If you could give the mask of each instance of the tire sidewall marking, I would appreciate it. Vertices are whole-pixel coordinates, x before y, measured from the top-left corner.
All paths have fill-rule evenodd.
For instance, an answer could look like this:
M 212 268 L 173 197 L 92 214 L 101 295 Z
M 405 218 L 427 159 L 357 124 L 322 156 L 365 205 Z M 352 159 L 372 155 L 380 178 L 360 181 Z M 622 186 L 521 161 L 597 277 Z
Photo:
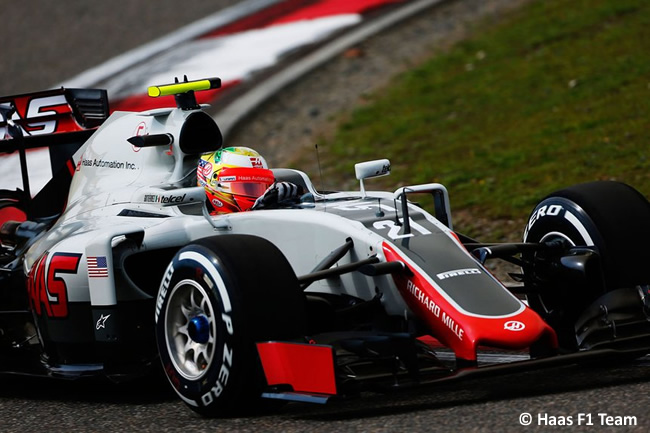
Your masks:
M 174 258 L 161 284 L 157 308 L 157 341 L 163 366 L 168 379 L 179 396 L 190 405 L 200 407 L 210 405 L 224 393 L 229 392 L 227 387 L 235 353 L 236 337 L 232 316 L 232 303 L 226 284 L 210 250 L 201 246 L 193 245 L 181 250 Z M 212 305 L 216 329 L 214 354 L 206 372 L 194 380 L 183 377 L 175 368 L 167 344 L 166 331 L 167 309 L 175 289 L 183 280 L 191 280 L 202 287 Z M 161 314 L 158 318 L 158 306 Z
M 543 222 L 547 222 L 551 218 L 555 219 L 557 224 L 561 225 L 564 232 L 561 237 L 570 240 L 573 245 L 597 246 L 599 242 L 590 235 L 591 232 L 597 237 L 599 236 L 594 224 L 591 220 L 579 206 L 571 201 L 563 198 L 554 197 L 543 201 L 538 205 L 532 213 L 526 226 L 523 238 L 524 242 L 529 242 L 532 236 L 532 242 L 539 242 L 543 239 L 547 239 L 552 232 L 559 233 L 557 227 L 553 230 L 547 230 L 543 228 L 538 228 L 544 226 Z

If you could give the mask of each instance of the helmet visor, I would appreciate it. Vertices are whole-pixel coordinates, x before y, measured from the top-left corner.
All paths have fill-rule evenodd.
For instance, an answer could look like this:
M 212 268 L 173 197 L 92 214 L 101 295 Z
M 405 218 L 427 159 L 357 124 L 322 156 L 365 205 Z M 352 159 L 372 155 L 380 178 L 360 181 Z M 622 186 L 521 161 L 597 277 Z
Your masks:
M 239 196 L 244 196 L 257 198 L 261 196 L 266 190 L 275 180 L 272 170 L 259 168 L 248 168 L 234 167 L 232 168 L 225 168 L 220 171 L 216 180 L 218 189 L 224 192 Z

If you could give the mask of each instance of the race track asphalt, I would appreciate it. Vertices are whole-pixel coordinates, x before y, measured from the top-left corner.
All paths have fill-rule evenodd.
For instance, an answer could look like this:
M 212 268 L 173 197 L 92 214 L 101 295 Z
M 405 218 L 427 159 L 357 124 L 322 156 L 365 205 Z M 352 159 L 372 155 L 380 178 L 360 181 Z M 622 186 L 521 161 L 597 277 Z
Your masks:
M 648 431 L 650 427 L 650 359 L 646 358 L 630 365 L 567 367 L 494 378 L 483 378 L 416 391 L 412 390 L 389 395 L 364 394 L 360 398 L 338 402 L 325 406 L 289 404 L 275 414 L 212 421 L 198 417 L 183 405 L 163 382 L 147 381 L 118 385 L 97 381 L 63 382 L 16 377 L 0 377 L 0 431 L 5 432 L 168 432 L 238 431 L 245 432 L 336 432 L 521 431 Z M 4 0 L 0 0 L 3 22 L 2 61 L 0 65 L 0 94 L 20 93 L 52 86 L 88 68 L 236 1 L 194 0 L 184 3 L 167 0 L 117 0 L 109 2 L 90 2 L 86 0 L 67 0 L 63 2 L 40 0 L 31 2 L 29 7 Z M 601 413 L 616 417 L 636 417 L 636 426 L 606 426 L 603 422 L 612 421 L 631 422 L 632 418 L 600 418 Z M 532 426 L 522 426 L 519 419 L 525 413 L 532 414 Z
M 9 95 L 47 89 L 57 85 L 84 71 L 136 47 L 162 37 L 179 28 L 240 2 L 237 0 L 192 0 L 185 2 L 166 0 L 123 0 L 101 1 L 73 0 L 59 1 L 35 0 L 22 4 L 7 0 L 0 0 L 0 13 L 3 28 L 0 49 L 2 57 L 0 64 L 0 95 Z
M 650 358 L 630 365 L 567 367 L 540 372 L 522 373 L 504 377 L 486 378 L 391 394 L 363 394 L 357 398 L 331 403 L 325 406 L 290 403 L 276 413 L 228 419 L 203 419 L 189 410 L 162 384 L 149 381 L 118 385 L 90 381 L 80 382 L 64 382 L 19 378 L 3 379 L 0 388 L 0 431 L 25 432 L 43 431 L 54 432 L 354 432 L 464 432 L 479 431 L 502 432 L 555 431 L 647 431 L 650 424 L 649 404 Z M 527 414 L 532 415 L 532 426 L 522 426 Z M 626 422 L 627 426 L 607 425 L 607 422 Z

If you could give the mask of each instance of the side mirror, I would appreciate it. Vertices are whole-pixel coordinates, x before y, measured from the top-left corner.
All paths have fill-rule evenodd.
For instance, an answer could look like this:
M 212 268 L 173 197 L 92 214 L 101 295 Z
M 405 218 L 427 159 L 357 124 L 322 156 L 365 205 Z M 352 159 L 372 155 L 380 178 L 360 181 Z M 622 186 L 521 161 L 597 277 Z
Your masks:
M 364 179 L 389 175 L 391 170 L 391 165 L 389 159 L 387 159 L 368 161 L 355 164 L 355 173 L 356 177 L 360 182 L 360 190 L 364 199 L 366 196 L 364 183 Z

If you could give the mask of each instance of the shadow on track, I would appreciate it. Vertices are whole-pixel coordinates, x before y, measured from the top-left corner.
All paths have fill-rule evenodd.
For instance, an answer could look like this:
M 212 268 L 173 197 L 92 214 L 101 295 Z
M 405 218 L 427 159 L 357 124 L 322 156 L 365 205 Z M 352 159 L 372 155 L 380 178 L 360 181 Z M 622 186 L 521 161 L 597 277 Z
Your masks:
M 485 402 L 501 402 L 506 405 L 508 401 L 566 393 L 587 393 L 594 390 L 604 395 L 609 394 L 608 389 L 637 383 L 650 383 L 650 357 L 646 357 L 640 362 L 603 366 L 572 366 L 486 378 L 473 379 L 422 388 L 413 388 L 386 394 L 364 393 L 358 396 L 334 401 L 327 405 L 289 404 L 270 414 L 259 414 L 249 417 L 222 419 L 220 425 L 238 425 L 245 422 L 252 423 L 272 424 L 280 421 L 303 423 L 333 421 L 344 422 L 363 419 L 370 420 L 390 416 L 422 413 L 428 411 L 478 406 Z M 170 409 L 178 413 L 185 423 L 213 423 L 194 414 L 180 402 L 164 377 L 153 375 L 133 381 L 116 384 L 100 378 L 68 380 L 13 376 L 0 376 L 0 400 L 24 400 L 38 405 L 46 402 L 76 406 L 78 402 L 91 407 L 99 407 L 107 405 L 128 406 L 146 406 Z
M 103 378 L 83 378 L 71 380 L 24 376 L 4 375 L 0 376 L 0 398 L 16 398 L 36 401 L 40 400 L 68 402 L 82 401 L 86 403 L 110 403 L 143 404 L 160 403 L 168 401 L 177 401 L 177 397 L 165 378 L 158 374 L 148 376 L 121 383 L 115 383 Z
M 437 385 L 400 391 L 387 394 L 363 394 L 358 398 L 337 401 L 329 405 L 312 409 L 305 407 L 301 410 L 287 408 L 285 415 L 299 419 L 319 421 L 328 420 L 344 420 L 379 417 L 431 410 L 474 405 L 485 402 L 493 402 L 575 392 L 584 392 L 629 384 L 650 382 L 650 366 L 646 357 L 640 362 L 602 366 L 571 366 L 538 371 L 499 376 L 490 378 L 470 379 L 451 384 Z

